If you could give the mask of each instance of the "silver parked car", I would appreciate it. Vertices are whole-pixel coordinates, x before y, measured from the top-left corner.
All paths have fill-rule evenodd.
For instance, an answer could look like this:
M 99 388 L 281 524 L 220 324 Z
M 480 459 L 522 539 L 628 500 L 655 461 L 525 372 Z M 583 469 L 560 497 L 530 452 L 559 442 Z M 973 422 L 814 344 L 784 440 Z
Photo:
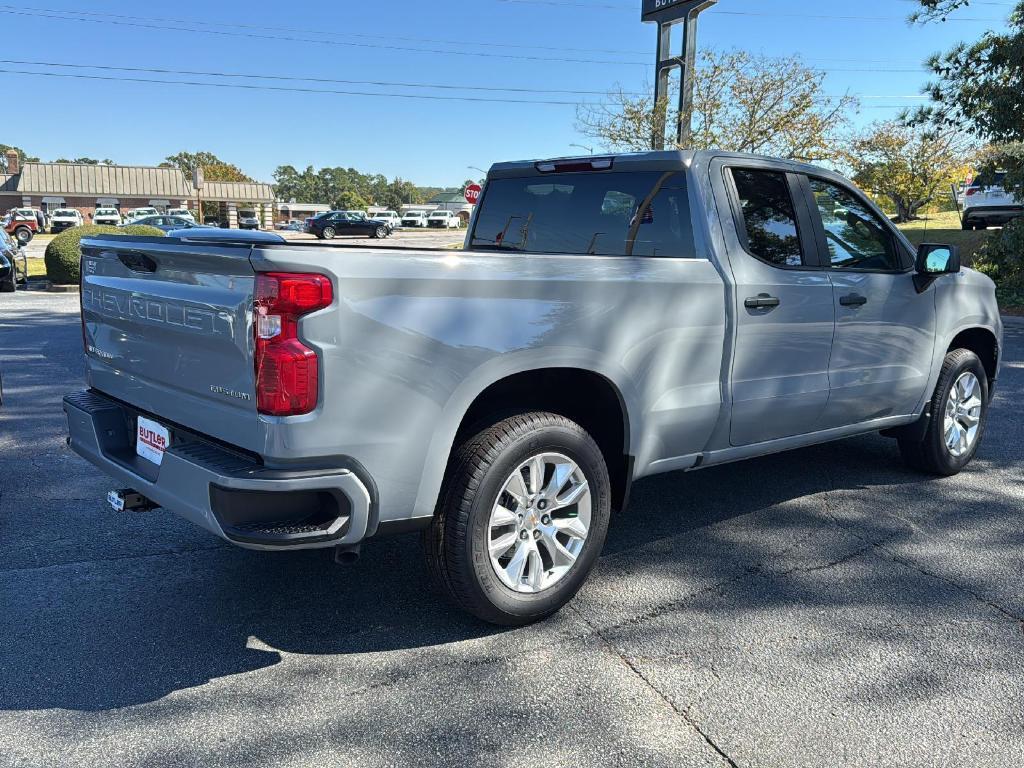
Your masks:
M 810 165 L 721 152 L 654 153 L 502 163 L 492 167 L 463 250 L 328 248 L 263 233 L 181 233 L 179 242 L 98 236 L 83 240 L 82 307 L 89 389 L 65 397 L 71 447 L 117 480 L 110 502 L 118 509 L 165 506 L 238 547 L 270 551 L 334 547 L 340 559 L 354 559 L 369 538 L 419 529 L 434 580 L 458 605 L 487 621 L 516 626 L 557 612 L 580 589 L 602 550 L 612 514 L 626 515 L 631 482 L 658 473 L 698 469 L 878 430 L 893 438 L 910 467 L 937 475 L 955 475 L 971 461 L 981 443 L 1000 366 L 1002 327 L 991 279 L 961 266 L 956 248 L 936 243 L 915 248 L 867 198 L 842 176 Z

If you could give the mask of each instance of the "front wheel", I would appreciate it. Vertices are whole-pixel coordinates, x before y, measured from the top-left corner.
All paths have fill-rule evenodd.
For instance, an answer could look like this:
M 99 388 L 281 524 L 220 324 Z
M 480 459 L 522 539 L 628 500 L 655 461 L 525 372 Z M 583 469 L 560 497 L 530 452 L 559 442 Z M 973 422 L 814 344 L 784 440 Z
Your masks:
M 388 232 L 386 226 L 378 226 L 374 232 L 373 237 L 377 239 L 383 239 L 388 236 Z
M 24 246 L 28 244 L 33 238 L 33 233 L 31 229 L 27 227 L 18 227 L 15 231 L 14 235 L 19 245 Z
M 946 355 L 931 403 L 931 419 L 923 438 L 919 440 L 899 439 L 899 449 L 904 460 L 913 468 L 933 474 L 951 476 L 960 472 L 974 458 L 986 427 L 989 396 L 987 375 L 979 357 L 969 350 L 957 349 Z
M 551 616 L 573 598 L 590 573 L 603 547 L 610 515 L 610 481 L 603 455 L 591 436 L 576 423 L 553 413 L 533 412 L 507 418 L 465 440 L 453 453 L 432 526 L 423 534 L 428 567 L 435 582 L 460 607 L 487 622 L 508 626 L 524 625 Z

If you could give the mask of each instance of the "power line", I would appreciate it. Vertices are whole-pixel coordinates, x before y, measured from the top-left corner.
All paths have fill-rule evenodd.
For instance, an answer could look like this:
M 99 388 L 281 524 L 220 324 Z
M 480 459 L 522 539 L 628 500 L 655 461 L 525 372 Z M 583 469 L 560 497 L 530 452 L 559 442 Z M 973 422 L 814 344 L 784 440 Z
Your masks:
M 85 69 L 159 74 L 232 78 L 355 85 L 370 85 L 386 87 L 418 88 L 448 90 L 463 90 L 489 92 L 504 92 L 538 94 L 559 94 L 606 95 L 608 91 L 598 91 L 575 89 L 543 89 L 516 87 L 482 86 L 408 82 L 342 79 L 328 78 L 313 76 L 291 76 L 233 72 L 224 72 L 146 67 L 129 67 L 99 64 L 68 63 L 13 59 L 0 59 L 0 64 L 8 64 L 58 68 Z M 627 95 L 641 95 L 629 91 Z
M 415 88 L 539 94 L 574 94 L 604 96 L 608 95 L 608 90 L 556 89 L 538 89 L 517 87 L 479 86 L 446 84 L 325 78 L 316 76 L 288 76 L 246 72 L 227 72 L 149 67 L 131 67 L 102 64 L 55 62 L 14 59 L 0 59 L 0 64 L 7 64 L 43 67 L 143 73 L 166 75 L 176 75 L 300 82 Z M 854 94 L 859 99 L 925 99 L 923 95 L 882 95 L 878 96 Z M 638 97 L 646 94 L 633 91 L 622 91 L 622 95 Z
M 255 39 L 369 49 L 465 56 L 475 58 L 497 58 L 524 61 L 597 64 L 620 66 L 647 66 L 648 62 L 541 56 L 534 55 L 425 48 L 297 37 L 200 28 L 206 22 L 182 20 L 173 23 L 193 25 L 199 28 L 172 27 L 135 21 L 127 21 L 120 18 L 91 18 L 73 17 L 74 11 L 54 12 L 33 11 L 0 5 L 0 11 L 11 15 L 126 27 L 148 29 L 164 32 L 180 32 L 228 37 Z
M 775 13 L 768 11 L 735 11 L 715 8 L 705 11 L 706 14 L 780 18 L 810 18 L 822 20 L 895 21 L 907 22 L 907 18 L 902 16 L 860 16 L 794 13 Z M 575 7 L 591 9 L 616 10 L 637 10 L 636 5 L 615 4 L 604 2 L 574 2 L 570 0 L 495 0 L 495 2 L 510 4 L 535 5 L 558 7 Z M 984 22 L 1002 22 L 1006 19 L 953 16 L 949 17 L 945 21 Z M 983 3 L 1007 7 L 999 3 Z
M 286 93 L 353 96 L 357 97 L 412 99 L 477 103 L 519 104 L 558 106 L 597 106 L 601 102 L 517 99 L 465 96 L 450 96 L 431 94 L 412 94 L 372 93 L 339 89 L 324 89 L 200 81 L 164 79 L 60 72 L 44 72 L 5 68 L 0 68 L 0 74 L 58 78 L 169 85 Z M 101 69 L 134 72 L 155 72 L 169 74 L 189 74 L 189 70 L 178 70 L 59 64 L 51 66 Z M 903 95 L 873 95 L 861 96 L 849 94 L 862 99 L 923 99 L 927 97 Z M 218 73 L 192 73 L 209 76 L 280 79 L 276 76 L 224 74 Z M 902 104 L 861 105 L 860 109 L 899 109 L 913 105 Z M 1 64 L 12 60 L 0 60 Z
M 169 32 L 175 32 L 291 42 L 432 54 L 507 59 L 525 61 L 595 64 L 617 66 L 650 66 L 650 61 L 596 59 L 591 58 L 559 57 L 463 50 L 425 48 L 300 37 L 276 34 L 265 34 L 205 28 L 212 26 L 229 26 L 233 28 L 277 32 L 283 28 L 246 25 L 230 25 L 184 19 L 163 18 L 146 20 L 142 17 L 120 15 L 115 18 L 87 11 L 59 11 L 55 9 L 25 7 L 0 4 L 0 11 L 13 15 L 86 23 L 115 25 Z M 517 44 L 484 43 L 467 40 L 457 41 L 423 40 L 441 44 L 528 48 Z M 867 17 L 790 14 L 794 17 L 831 19 L 846 21 L 854 19 L 891 20 L 898 17 Z M 638 51 L 595 49 L 559 49 L 590 53 L 620 55 L 639 55 Z M 859 69 L 830 70 L 849 72 L 919 72 L 923 69 Z M 712 11 L 716 13 L 757 16 L 786 16 L 764 12 Z M 564 4 L 553 0 L 497 0 L 498 2 L 535 3 L 559 5 Z M 848 61 L 869 61 L 881 63 L 887 60 L 866 60 L 848 59 Z M 168 27 L 164 24 L 176 24 L 189 26 Z M 376 38 L 368 35 L 353 35 L 370 39 Z M 329 34 L 318 32 L 308 31 L 313 34 Z M 163 24 L 149 23 L 160 20 Z M 407 41 L 416 38 L 400 38 Z
M 570 101 L 510 99 L 466 96 L 449 96 L 433 94 L 411 94 L 373 93 L 334 89 L 319 89 L 265 85 L 254 85 L 239 83 L 225 83 L 132 77 L 121 77 L 60 72 L 40 72 L 16 69 L 0 68 L 0 74 L 94 80 L 118 82 L 133 82 L 150 84 L 194 86 L 218 88 L 330 95 L 339 95 L 378 98 L 389 98 L 488 103 L 570 106 L 586 105 L 586 102 Z

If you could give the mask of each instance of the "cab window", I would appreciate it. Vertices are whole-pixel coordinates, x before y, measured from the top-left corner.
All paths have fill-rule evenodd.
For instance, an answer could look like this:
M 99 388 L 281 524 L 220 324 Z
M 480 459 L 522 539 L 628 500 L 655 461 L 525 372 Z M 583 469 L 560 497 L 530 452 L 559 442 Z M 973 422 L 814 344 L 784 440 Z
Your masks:
M 735 168 L 731 170 L 743 225 L 740 233 L 745 248 L 750 254 L 767 263 L 781 267 L 801 267 L 804 263 L 795 210 L 788 182 L 784 172 Z
M 899 254 L 894 236 L 867 204 L 844 188 L 821 179 L 810 178 L 809 182 L 823 228 L 831 268 L 843 270 L 884 271 L 897 271 L 901 269 Z

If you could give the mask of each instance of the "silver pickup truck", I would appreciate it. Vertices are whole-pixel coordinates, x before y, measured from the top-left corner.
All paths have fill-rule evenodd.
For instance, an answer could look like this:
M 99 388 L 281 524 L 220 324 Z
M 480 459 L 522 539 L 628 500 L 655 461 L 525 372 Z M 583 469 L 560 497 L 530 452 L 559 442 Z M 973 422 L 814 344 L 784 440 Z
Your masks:
M 961 471 L 978 449 L 999 367 L 1002 329 L 991 280 L 962 266 L 956 249 L 939 244 L 914 248 L 884 215 L 844 178 L 816 167 L 743 155 L 669 152 L 497 164 L 492 168 L 462 251 L 333 247 L 286 242 L 274 234 L 191 229 L 162 238 L 96 237 L 82 241 L 82 321 L 89 388 L 64 399 L 72 449 L 118 480 L 110 502 L 127 509 L 168 508 L 235 545 L 264 550 L 335 548 L 340 559 L 355 559 L 362 541 L 385 534 L 421 530 L 430 573 L 455 602 L 486 621 L 511 625 L 542 619 L 572 599 L 602 550 L 611 514 L 624 514 L 632 481 L 655 473 L 696 469 L 872 431 L 893 437 L 910 466 L 944 476 Z

